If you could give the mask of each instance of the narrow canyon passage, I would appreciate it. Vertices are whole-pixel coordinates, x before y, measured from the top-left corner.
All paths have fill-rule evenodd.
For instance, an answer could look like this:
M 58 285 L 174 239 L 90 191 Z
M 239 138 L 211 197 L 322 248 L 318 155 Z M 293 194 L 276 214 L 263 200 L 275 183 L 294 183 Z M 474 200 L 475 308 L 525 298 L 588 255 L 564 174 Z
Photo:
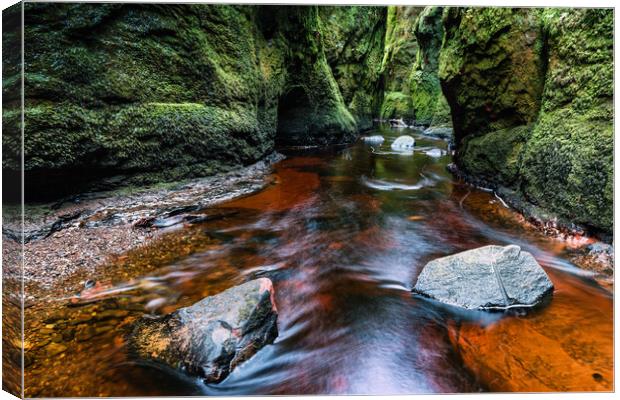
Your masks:
M 40 332 L 59 322 L 74 336 L 63 353 L 64 361 L 43 352 L 32 352 L 26 370 L 26 396 L 68 396 L 296 394 L 376 394 L 497 391 L 568 391 L 611 390 L 613 386 L 613 297 L 587 274 L 570 263 L 564 253 L 566 244 L 527 227 L 492 194 L 457 183 L 445 168 L 451 160 L 446 141 L 426 137 L 411 129 L 377 128 L 373 133 L 385 136 L 382 146 L 358 141 L 355 145 L 317 150 L 284 150 L 288 158 L 275 165 L 275 183 L 255 194 L 213 207 L 227 217 L 185 227 L 174 226 L 157 242 L 119 257 L 122 268 L 108 268 L 117 274 L 106 278 L 110 285 L 91 303 L 68 305 L 67 298 L 26 309 L 26 338 L 33 346 L 48 339 Z M 167 313 L 260 275 L 270 277 L 275 284 L 279 337 L 220 383 L 212 386 L 133 359 L 124 341 L 124 328 L 147 311 L 157 314 Z M 550 303 L 526 314 L 463 312 L 410 293 L 423 266 L 431 259 L 488 244 L 515 244 L 532 253 L 548 273 L 556 288 Z M 417 144 L 412 151 L 395 152 L 389 145 L 402 134 L 414 135 Z M 158 266 L 144 275 L 138 267 L 147 263 Z

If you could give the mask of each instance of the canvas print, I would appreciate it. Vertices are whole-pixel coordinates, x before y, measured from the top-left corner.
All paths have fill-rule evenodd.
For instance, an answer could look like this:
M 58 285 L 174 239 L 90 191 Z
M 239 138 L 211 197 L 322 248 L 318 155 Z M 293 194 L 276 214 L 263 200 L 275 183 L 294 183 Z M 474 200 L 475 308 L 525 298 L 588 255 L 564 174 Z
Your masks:
M 614 264 L 613 233 L 613 9 L 385 5 L 367 6 L 49 2 L 22 2 L 3 10 L 2 209 L 2 388 L 19 398 L 74 397 L 395 394 L 504 392 L 610 392 L 614 390 L 613 314 Z

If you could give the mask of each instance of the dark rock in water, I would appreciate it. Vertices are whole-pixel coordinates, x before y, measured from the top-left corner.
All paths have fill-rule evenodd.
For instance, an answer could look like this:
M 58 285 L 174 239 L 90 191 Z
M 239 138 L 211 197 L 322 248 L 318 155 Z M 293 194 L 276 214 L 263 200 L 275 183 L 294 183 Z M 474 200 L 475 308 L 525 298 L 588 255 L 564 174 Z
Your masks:
M 188 307 L 180 309 L 164 317 L 155 319 L 143 318 L 137 322 L 129 338 L 132 349 L 141 358 L 184 370 L 190 374 L 200 376 L 207 382 L 219 382 L 228 376 L 239 364 L 248 359 L 264 346 L 273 342 L 277 335 L 277 312 L 274 300 L 272 282 L 267 278 L 260 278 L 229 289 L 217 295 L 208 297 Z
M 511 245 L 504 247 L 491 245 L 433 260 L 425 266 L 415 286 L 414 291 L 445 303 L 469 309 L 505 309 L 515 307 L 529 307 L 539 304 L 545 295 L 553 291 L 553 285 L 547 275 L 530 253 L 521 250 L 519 246 Z

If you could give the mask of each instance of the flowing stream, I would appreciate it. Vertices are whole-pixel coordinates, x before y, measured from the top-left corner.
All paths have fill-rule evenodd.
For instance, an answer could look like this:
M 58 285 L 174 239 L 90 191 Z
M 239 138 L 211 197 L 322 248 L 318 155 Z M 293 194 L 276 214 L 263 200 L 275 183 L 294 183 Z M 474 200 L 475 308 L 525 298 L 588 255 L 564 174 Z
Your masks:
M 493 194 L 455 182 L 445 167 L 451 161 L 446 141 L 426 137 L 411 129 L 378 128 L 368 135 L 384 135 L 383 144 L 358 142 L 348 147 L 284 151 L 288 158 L 275 166 L 275 182 L 261 192 L 213 207 L 225 217 L 189 226 L 172 226 L 162 240 L 120 257 L 103 300 L 76 307 L 58 300 L 58 305 L 32 309 L 28 318 L 35 322 L 34 332 L 58 331 L 51 340 L 68 347 L 60 356 L 36 351 L 26 370 L 26 396 L 223 395 L 258 394 L 403 394 L 445 392 L 571 390 L 613 390 L 613 297 L 589 276 L 566 260 L 565 244 L 529 228 Z M 219 384 L 209 385 L 154 365 L 144 365 L 128 355 L 123 330 L 146 312 L 163 314 L 258 276 L 269 276 L 275 284 L 279 337 Z M 524 314 L 460 311 L 410 293 L 419 272 L 430 259 L 488 244 L 515 244 L 532 253 L 545 269 L 556 287 L 549 304 Z M 396 137 L 407 133 L 417 139 L 413 152 L 397 152 L 389 147 Z M 33 333 L 34 342 L 42 337 Z

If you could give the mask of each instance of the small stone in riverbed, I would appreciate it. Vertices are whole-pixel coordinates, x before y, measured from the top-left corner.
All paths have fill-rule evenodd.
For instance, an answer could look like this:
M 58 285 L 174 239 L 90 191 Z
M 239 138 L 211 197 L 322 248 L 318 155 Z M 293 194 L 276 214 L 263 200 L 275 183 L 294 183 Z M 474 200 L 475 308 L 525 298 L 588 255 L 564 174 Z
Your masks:
M 93 337 L 95 334 L 95 330 L 93 326 L 87 325 L 82 325 L 78 327 L 78 329 L 75 334 L 75 339 L 78 341 L 86 341 Z
M 445 303 L 469 309 L 504 309 L 514 307 L 529 307 L 540 303 L 544 296 L 553 291 L 553 285 L 545 272 L 530 253 L 521 250 L 519 246 L 512 245 L 504 247 L 491 245 L 463 252 L 431 261 L 423 268 L 413 291 Z
M 373 136 L 368 136 L 362 137 L 362 140 L 365 142 L 375 144 L 379 144 L 383 142 L 384 140 L 383 136 L 377 135 L 371 135 Z
M 425 130 L 424 130 L 423 134 L 428 136 L 432 136 L 445 139 L 449 139 L 453 136 L 453 132 L 452 128 L 446 127 L 431 127 Z
M 131 347 L 139 357 L 168 365 L 174 368 L 180 368 L 191 374 L 200 376 L 207 382 L 220 382 L 238 365 L 248 359 L 264 346 L 272 342 L 277 337 L 277 313 L 273 299 L 273 289 L 271 281 L 266 278 L 260 278 L 227 290 L 217 295 L 208 297 L 189 307 L 180 309 L 171 314 L 158 319 L 144 318 L 138 321 L 129 337 Z
M 101 320 L 115 318 L 120 319 L 126 317 L 129 313 L 128 311 L 124 310 L 115 309 L 111 309 L 109 310 L 105 310 L 97 314 L 96 317 L 97 320 Z
M 51 357 L 59 354 L 65 351 L 67 348 L 66 346 L 58 343 L 50 343 L 46 348 L 46 352 L 49 357 Z

